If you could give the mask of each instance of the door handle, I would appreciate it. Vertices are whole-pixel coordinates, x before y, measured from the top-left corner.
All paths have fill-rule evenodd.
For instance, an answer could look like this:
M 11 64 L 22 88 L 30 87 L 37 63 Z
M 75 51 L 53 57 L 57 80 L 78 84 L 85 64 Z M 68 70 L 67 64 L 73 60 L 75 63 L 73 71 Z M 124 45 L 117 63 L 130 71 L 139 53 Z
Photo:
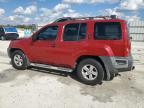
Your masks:
M 90 35 L 91 36 L 89 32 L 88 34 L 88 39 L 90 39 Z

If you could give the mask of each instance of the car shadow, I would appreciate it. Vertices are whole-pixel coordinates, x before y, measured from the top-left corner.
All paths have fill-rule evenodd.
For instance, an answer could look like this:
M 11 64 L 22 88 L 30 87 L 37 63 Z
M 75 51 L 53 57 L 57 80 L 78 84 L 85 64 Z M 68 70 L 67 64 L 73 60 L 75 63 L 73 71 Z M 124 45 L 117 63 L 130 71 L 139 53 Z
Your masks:
M 74 86 L 76 84 L 79 88 L 80 86 L 80 93 L 85 96 L 87 96 L 88 95 L 93 97 L 92 100 L 94 101 L 107 102 L 113 102 L 112 98 L 115 92 L 114 90 L 107 91 L 107 90 L 103 85 L 102 87 L 100 83 L 98 86 L 92 85 L 87 85 L 81 82 L 77 76 L 76 73 L 76 71 L 74 71 L 71 73 L 70 73 L 63 71 L 56 70 L 45 68 L 37 67 L 33 66 L 28 69 L 36 72 L 37 72 L 49 74 L 61 76 L 63 77 L 59 77 L 57 78 L 58 82 L 62 82 L 60 83 L 64 84 L 68 86 L 72 86 L 70 85 Z M 70 77 L 72 79 L 70 79 L 66 77 Z M 97 93 L 100 92 L 100 94 Z M 108 85 L 107 87 L 109 88 Z
M 66 77 L 71 73 L 69 73 L 62 71 L 55 70 L 46 68 L 39 67 L 33 66 L 31 66 L 27 69 L 30 70 L 38 72 L 45 73 L 49 74 L 62 76 Z

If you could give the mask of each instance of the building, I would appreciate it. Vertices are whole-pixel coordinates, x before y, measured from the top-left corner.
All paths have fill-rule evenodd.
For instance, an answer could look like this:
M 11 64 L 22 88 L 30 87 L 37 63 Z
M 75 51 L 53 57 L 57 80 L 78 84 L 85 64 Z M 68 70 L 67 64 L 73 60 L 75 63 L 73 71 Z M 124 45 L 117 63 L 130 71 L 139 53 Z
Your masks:
M 129 22 L 128 27 L 129 25 L 129 32 L 131 38 L 132 36 L 132 40 L 135 41 L 144 41 L 144 21 L 131 21 L 133 22 Z

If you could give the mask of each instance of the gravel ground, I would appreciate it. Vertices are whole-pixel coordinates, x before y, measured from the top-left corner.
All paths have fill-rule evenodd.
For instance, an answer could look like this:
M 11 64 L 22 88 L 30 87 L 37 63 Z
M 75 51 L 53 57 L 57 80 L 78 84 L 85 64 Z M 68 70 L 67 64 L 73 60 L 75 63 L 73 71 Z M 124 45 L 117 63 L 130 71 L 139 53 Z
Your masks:
M 121 76 L 116 77 L 111 81 L 104 81 L 102 85 L 92 86 L 85 85 L 77 81 L 74 76 L 63 72 L 35 68 L 23 71 L 19 71 L 12 68 L 10 64 L 10 60 L 7 56 L 6 49 L 8 46 L 9 42 L 5 41 L 5 42 L 0 41 L 0 108 L 95 108 L 99 107 L 100 108 L 144 108 L 144 67 L 144 43 L 137 42 L 133 42 L 133 50 L 132 50 L 135 62 L 136 68 L 133 72 L 129 72 L 121 73 Z

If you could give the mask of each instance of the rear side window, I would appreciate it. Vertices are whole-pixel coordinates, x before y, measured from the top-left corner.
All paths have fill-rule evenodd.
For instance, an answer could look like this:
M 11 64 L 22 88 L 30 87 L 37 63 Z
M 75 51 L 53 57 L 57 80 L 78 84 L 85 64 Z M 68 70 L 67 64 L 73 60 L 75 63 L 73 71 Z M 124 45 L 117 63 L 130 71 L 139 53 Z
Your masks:
M 77 41 L 83 39 L 85 39 L 86 35 L 86 32 L 87 28 L 85 23 L 81 23 L 83 24 L 69 24 L 65 26 L 63 40 L 66 41 Z
M 94 31 L 94 38 L 100 40 L 117 40 L 121 39 L 121 27 L 119 22 L 97 22 L 96 24 L 95 22 Z

